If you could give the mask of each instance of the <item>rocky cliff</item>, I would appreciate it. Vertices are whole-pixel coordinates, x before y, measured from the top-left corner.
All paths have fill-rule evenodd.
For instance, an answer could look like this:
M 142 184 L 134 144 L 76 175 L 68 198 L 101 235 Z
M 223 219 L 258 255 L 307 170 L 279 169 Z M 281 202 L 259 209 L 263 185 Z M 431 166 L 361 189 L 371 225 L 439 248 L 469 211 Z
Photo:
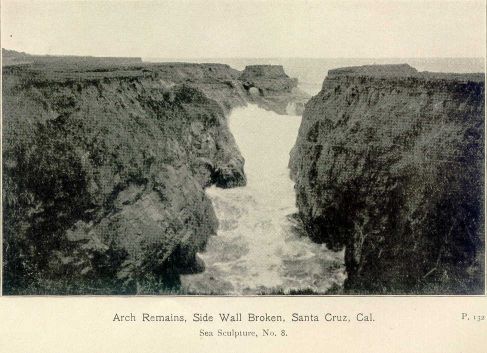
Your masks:
M 294 114 L 301 115 L 304 110 L 304 105 L 310 97 L 298 88 L 298 79 L 287 76 L 281 65 L 252 65 L 246 67 L 238 79 L 243 82 L 243 86 L 250 96 L 248 100 L 267 110 L 272 110 L 280 114 Z
M 483 293 L 484 271 L 484 197 L 484 75 L 471 75 L 420 73 L 408 65 L 343 68 L 329 71 L 321 92 L 307 103 L 296 144 L 291 153 L 290 167 L 295 184 L 300 215 L 311 237 L 335 249 L 346 247 L 347 291 L 363 293 L 446 293 L 450 294 Z
M 3 67 L 3 144 L 4 268 L 3 289 L 5 294 L 132 293 L 155 293 L 177 287 L 180 273 L 200 270 L 202 265 L 197 261 L 196 252 L 203 249 L 209 236 L 215 234 L 218 224 L 211 203 L 204 193 L 204 187 L 214 184 L 221 187 L 245 185 L 244 161 L 228 128 L 225 114 L 233 107 L 246 104 L 251 95 L 239 79 L 241 73 L 225 65 L 213 64 L 171 64 L 137 65 L 89 64 L 69 60 Z

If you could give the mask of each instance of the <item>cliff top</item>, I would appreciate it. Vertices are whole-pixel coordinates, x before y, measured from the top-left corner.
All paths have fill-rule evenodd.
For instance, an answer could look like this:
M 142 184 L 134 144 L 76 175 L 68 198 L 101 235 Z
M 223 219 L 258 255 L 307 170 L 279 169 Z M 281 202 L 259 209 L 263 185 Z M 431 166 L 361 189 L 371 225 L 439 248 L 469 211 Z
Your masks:
M 427 80 L 443 80 L 466 81 L 485 82 L 485 75 L 482 73 L 448 73 L 430 72 L 426 71 L 420 72 L 408 64 L 373 65 L 368 65 L 348 67 L 333 69 L 328 71 L 328 77 L 338 77 L 342 76 L 349 77 L 365 77 L 388 78 L 405 78 L 412 77 Z
M 286 74 L 282 65 L 247 65 L 243 71 L 241 77 L 242 79 L 263 77 L 268 78 L 288 78 L 290 77 Z
M 242 73 L 225 64 L 211 63 L 189 63 L 183 62 L 149 63 L 143 62 L 141 58 L 132 57 L 102 57 L 80 56 L 61 56 L 33 55 L 6 49 L 2 49 L 2 68 L 4 74 L 11 74 L 29 77 L 30 80 L 50 82 L 63 82 L 67 80 L 93 80 L 117 78 L 129 78 L 142 77 L 148 75 L 162 75 L 166 78 L 178 81 L 196 81 L 200 82 L 230 79 L 235 79 Z
M 211 63 L 167 62 L 155 63 L 143 62 L 141 58 L 75 56 L 61 56 L 33 55 L 6 49 L 2 49 L 2 65 L 4 74 L 15 74 L 26 75 L 35 80 L 47 81 L 83 80 L 139 77 L 149 75 L 161 75 L 166 78 L 178 81 L 196 81 L 200 82 L 220 80 L 232 80 L 241 79 L 246 80 L 289 79 L 281 65 L 255 65 L 247 66 L 243 72 L 232 68 L 228 64 Z
M 2 66 L 23 65 L 41 66 L 48 67 L 51 65 L 61 66 L 68 69 L 71 67 L 86 67 L 109 66 L 117 65 L 121 66 L 142 63 L 142 59 L 138 57 L 102 57 L 86 56 L 64 55 L 33 55 L 23 52 L 19 52 L 2 48 Z
M 410 75 L 418 73 L 416 69 L 407 64 L 392 64 L 388 65 L 370 65 L 356 66 L 333 69 L 328 71 L 328 74 L 333 76 L 337 75 L 372 76 L 399 76 Z

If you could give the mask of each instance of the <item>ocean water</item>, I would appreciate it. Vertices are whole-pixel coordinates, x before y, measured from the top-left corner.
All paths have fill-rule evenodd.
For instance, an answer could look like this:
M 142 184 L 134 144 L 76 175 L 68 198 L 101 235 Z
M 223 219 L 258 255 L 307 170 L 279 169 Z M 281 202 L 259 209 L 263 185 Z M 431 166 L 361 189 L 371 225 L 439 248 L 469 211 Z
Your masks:
M 246 107 L 235 109 L 229 117 L 230 128 L 245 159 L 245 171 L 248 181 L 246 186 L 230 189 L 208 188 L 207 193 L 214 206 L 220 224 L 218 234 L 210 239 L 205 251 L 198 255 L 204 261 L 206 268 L 203 273 L 182 276 L 182 285 L 184 292 L 205 294 L 277 294 L 295 292 L 303 292 L 324 293 L 333 286 L 340 286 L 346 278 L 344 267 L 344 251 L 337 252 L 329 251 L 325 245 L 314 243 L 300 232 L 298 224 L 291 216 L 296 213 L 294 185 L 289 176 L 288 164 L 290 151 L 295 142 L 301 120 L 300 116 L 284 116 L 250 105 Z
M 233 110 L 229 118 L 229 125 L 242 154 L 246 158 L 245 171 L 248 181 L 247 186 L 231 189 L 210 188 L 206 191 L 214 206 L 220 224 L 218 234 L 210 239 L 205 251 L 198 255 L 207 266 L 203 273 L 181 276 L 183 292 L 199 294 L 227 294 L 232 295 L 255 294 L 325 293 L 330 289 L 342 285 L 346 277 L 344 266 L 344 252 L 334 252 L 327 249 L 325 245 L 313 243 L 305 236 L 292 215 L 296 213 L 294 185 L 289 176 L 289 153 L 296 140 L 301 118 L 293 115 L 283 116 L 251 106 Z M 281 64 L 289 76 L 298 78 L 300 88 L 312 95 L 318 93 L 329 69 L 348 66 L 372 64 L 392 64 L 407 63 L 421 71 L 444 72 L 484 72 L 484 62 L 483 58 L 451 59 L 444 58 L 434 59 L 230 59 L 212 58 L 198 60 L 172 59 L 151 61 L 206 62 L 226 63 L 240 71 L 250 64 Z
M 466 73 L 481 72 L 485 71 L 485 58 L 316 58 L 318 59 L 310 58 L 202 58 L 195 59 L 179 58 L 144 58 L 145 61 L 156 62 L 181 62 L 222 63 L 227 64 L 236 69 L 242 70 L 248 65 L 262 64 L 283 65 L 285 71 L 289 76 L 298 78 L 300 88 L 312 95 L 316 94 L 320 91 L 322 83 L 327 74 L 328 70 L 336 68 L 351 66 L 377 64 L 398 64 L 407 63 L 414 67 L 419 71 L 444 72 Z

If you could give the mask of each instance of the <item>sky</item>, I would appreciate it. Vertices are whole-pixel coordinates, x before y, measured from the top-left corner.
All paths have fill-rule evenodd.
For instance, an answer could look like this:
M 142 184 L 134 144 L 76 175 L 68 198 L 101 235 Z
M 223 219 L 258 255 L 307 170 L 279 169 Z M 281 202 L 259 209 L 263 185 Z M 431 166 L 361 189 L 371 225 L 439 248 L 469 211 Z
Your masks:
M 422 1 L 418 0 L 400 1 L 287 1 L 189 0 L 157 1 L 91 1 L 87 2 L 65 1 L 32 1 L 22 2 L 2 0 L 2 47 L 37 54 L 91 55 L 96 56 L 130 56 L 160 58 L 213 58 L 326 57 L 484 57 L 486 49 L 485 23 L 486 1 Z

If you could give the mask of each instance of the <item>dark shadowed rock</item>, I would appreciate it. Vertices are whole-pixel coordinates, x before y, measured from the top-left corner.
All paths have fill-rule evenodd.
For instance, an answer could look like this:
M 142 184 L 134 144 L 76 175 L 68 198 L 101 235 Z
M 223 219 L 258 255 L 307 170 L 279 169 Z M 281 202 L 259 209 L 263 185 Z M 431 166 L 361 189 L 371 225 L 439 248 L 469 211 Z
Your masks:
M 241 73 L 227 65 L 175 63 L 146 64 L 135 58 L 112 58 L 37 56 L 4 50 L 2 54 L 14 63 L 3 67 L 3 124 L 4 288 L 6 294 L 131 293 L 156 293 L 178 285 L 180 273 L 203 270 L 195 254 L 203 249 L 209 236 L 216 233 L 218 224 L 210 201 L 203 189 L 211 185 L 227 188 L 245 185 L 244 161 L 228 128 L 226 115 L 234 108 L 254 101 L 240 79 Z M 269 89 L 274 85 L 272 97 L 277 97 L 282 89 L 282 105 L 293 96 L 279 83 L 284 73 L 272 74 L 266 69 L 261 72 L 265 80 L 256 84 Z M 281 107 L 261 100 L 263 106 L 282 112 Z
M 210 202 L 202 188 L 215 183 L 227 187 L 245 185 L 244 162 L 227 125 L 227 120 L 219 103 L 210 99 L 201 91 L 186 85 L 161 86 L 158 76 L 79 80 L 50 80 L 47 73 L 32 80 L 26 72 L 6 70 L 3 78 L 4 156 L 5 263 L 4 292 L 11 293 L 151 293 L 177 284 L 179 273 L 200 268 L 195 258 L 196 252 L 203 249 L 208 237 L 216 233 L 217 221 Z
M 481 74 L 450 74 L 420 73 L 407 65 L 371 66 L 331 70 L 324 82 L 322 91 L 307 103 L 296 144 L 292 151 L 290 165 L 296 185 L 297 203 L 302 218 L 311 237 L 336 249 L 346 246 L 347 288 L 351 292 L 374 293 L 483 293 L 484 267 L 483 187 L 484 183 L 484 80 Z

